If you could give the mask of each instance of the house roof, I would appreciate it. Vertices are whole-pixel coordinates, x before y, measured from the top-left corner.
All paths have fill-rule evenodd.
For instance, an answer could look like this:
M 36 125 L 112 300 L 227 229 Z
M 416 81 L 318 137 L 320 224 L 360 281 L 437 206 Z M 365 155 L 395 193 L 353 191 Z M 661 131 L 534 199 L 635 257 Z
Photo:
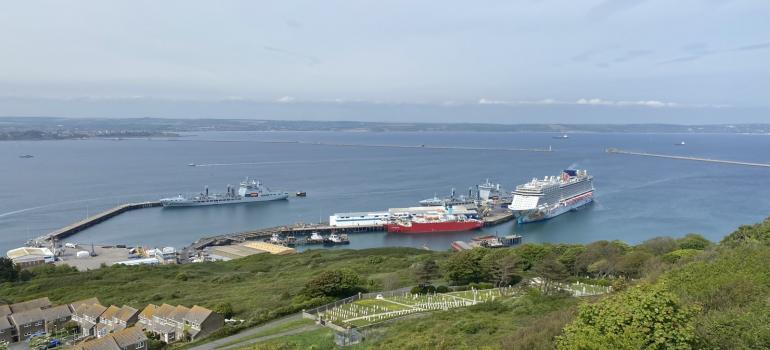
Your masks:
M 84 304 L 89 305 L 95 304 L 100 305 L 100 301 L 95 297 L 91 297 L 93 298 L 89 298 L 73 302 L 69 304 L 73 312 L 79 307 Z
M 8 316 L 0 316 L 0 330 L 3 330 L 13 328 L 13 325 L 12 325 L 7 317 Z
M 102 315 L 108 308 L 98 304 L 81 304 L 78 308 L 75 313 L 79 315 L 87 316 L 95 319 Z
M 26 324 L 44 320 L 43 312 L 39 309 L 32 309 L 24 312 L 14 313 L 9 316 L 11 320 L 17 327 Z
M 102 319 L 111 320 L 117 314 L 120 309 L 120 308 L 114 305 L 110 305 L 100 316 Z
M 190 310 L 184 319 L 189 322 L 198 324 L 202 323 L 214 312 L 206 308 L 196 305 L 194 305 Z
M 10 314 L 11 314 L 10 306 L 5 304 L 1 305 L 0 306 L 0 316 L 6 316 Z
M 154 311 L 154 316 L 161 318 L 170 318 L 170 315 L 176 310 L 175 307 L 168 304 L 162 304 L 161 306 Z
M 44 298 L 40 298 L 12 304 L 11 303 L 10 308 L 13 313 L 17 313 L 26 311 L 36 309 L 46 308 L 51 306 L 51 301 L 46 297 L 42 297 Z
M 158 307 L 158 306 L 153 304 L 149 304 L 140 312 L 139 316 L 142 318 L 148 319 L 152 318 L 153 315 Z
M 75 347 L 76 349 L 85 350 L 121 350 L 120 346 L 116 342 L 112 337 L 109 336 L 101 338 L 92 340 L 84 342 Z
M 68 305 L 60 305 L 54 307 L 42 310 L 44 317 L 46 321 L 50 321 L 66 317 L 71 317 L 72 313 Z
M 130 327 L 114 333 L 109 336 L 113 338 L 120 348 L 125 348 L 131 345 L 147 340 L 147 338 L 142 330 L 136 327 Z
M 136 315 L 137 315 L 138 311 L 138 310 L 132 307 L 125 305 L 123 305 L 114 316 L 114 318 L 118 318 L 117 319 L 122 321 L 127 322 Z
M 190 310 L 190 309 L 184 306 L 180 305 L 178 305 L 175 309 L 170 315 L 171 316 L 169 317 L 178 322 L 183 322 L 184 319 L 187 315 Z

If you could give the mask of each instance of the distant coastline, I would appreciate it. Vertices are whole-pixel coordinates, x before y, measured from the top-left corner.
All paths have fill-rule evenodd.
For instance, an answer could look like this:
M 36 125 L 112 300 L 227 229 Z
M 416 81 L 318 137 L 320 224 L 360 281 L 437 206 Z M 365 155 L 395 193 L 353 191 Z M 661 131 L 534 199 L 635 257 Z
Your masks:
M 181 132 L 226 131 L 322 131 L 365 132 L 542 132 L 563 133 L 672 133 L 695 134 L 713 133 L 730 134 L 770 134 L 770 124 L 708 124 L 692 125 L 670 124 L 498 124 L 476 123 L 427 123 L 332 121 L 272 120 L 244 119 L 178 119 L 156 118 L 71 118 L 49 117 L 0 117 L 0 140 L 53 140 L 86 138 L 175 137 Z

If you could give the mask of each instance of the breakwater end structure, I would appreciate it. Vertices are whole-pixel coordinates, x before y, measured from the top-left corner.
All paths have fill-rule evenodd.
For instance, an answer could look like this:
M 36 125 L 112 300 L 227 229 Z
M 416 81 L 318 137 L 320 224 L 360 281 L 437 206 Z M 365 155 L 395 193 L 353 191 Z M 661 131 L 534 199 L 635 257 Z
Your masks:
M 662 158 L 684 160 L 705 162 L 725 164 L 746 166 L 770 168 L 770 164 L 727 160 L 716 159 L 685 156 L 658 154 L 643 152 L 638 152 L 623 150 L 615 148 L 608 148 L 605 152 L 613 154 L 620 154 L 641 156 Z

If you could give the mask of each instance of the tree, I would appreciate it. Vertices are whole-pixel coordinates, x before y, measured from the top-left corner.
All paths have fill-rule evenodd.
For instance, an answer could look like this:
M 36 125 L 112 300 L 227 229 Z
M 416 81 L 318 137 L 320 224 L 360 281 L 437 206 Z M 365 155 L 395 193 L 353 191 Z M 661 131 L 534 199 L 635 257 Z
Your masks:
M 619 258 L 616 268 L 617 272 L 629 278 L 637 278 L 641 277 L 645 265 L 649 259 L 653 257 L 653 255 L 645 250 L 635 250 Z
M 431 259 L 420 263 L 415 264 L 413 270 L 416 282 L 419 284 L 426 284 L 439 275 L 439 268 L 435 261 Z
M 675 349 L 689 349 L 695 338 L 693 318 L 698 308 L 682 308 L 673 295 L 659 286 L 644 286 L 633 288 L 593 304 L 584 304 L 580 306 L 577 317 L 565 327 L 563 335 L 558 337 L 556 342 L 557 348 L 561 350 L 584 349 L 646 349 L 650 350 Z
M 463 285 L 470 283 L 484 281 L 488 276 L 488 272 L 482 264 L 482 260 L 486 254 L 486 249 L 478 248 L 459 252 L 452 255 L 444 266 L 444 273 L 449 280 L 454 284 Z
M 18 278 L 18 271 L 12 260 L 6 257 L 0 257 L 0 283 L 5 282 L 15 282 Z
M 221 315 L 226 319 L 231 319 L 234 315 L 233 305 L 227 302 L 223 302 L 216 305 L 213 309 L 213 311 Z
M 306 283 L 303 292 L 306 296 L 312 297 L 329 297 L 342 298 L 351 296 L 359 292 L 364 291 L 364 289 L 360 287 L 361 279 L 359 275 L 348 269 L 339 269 L 341 270 L 327 271 L 322 272 Z
M 678 244 L 673 238 L 669 237 L 656 237 L 647 240 L 641 243 L 639 247 L 647 250 L 651 253 L 655 255 L 662 255 L 678 249 Z
M 585 251 L 577 256 L 575 264 L 575 268 L 578 273 L 587 272 L 603 276 L 615 274 L 615 266 L 618 260 L 626 251 L 630 249 L 628 245 L 622 242 L 616 241 L 609 241 L 604 240 L 597 241 L 587 245 Z
M 516 255 L 506 254 L 492 262 L 490 270 L 490 276 L 497 287 L 501 287 L 511 285 L 514 280 L 517 282 L 521 279 L 517 277 L 522 273 L 521 264 L 521 259 Z
M 542 281 L 541 285 L 541 290 L 545 295 L 550 294 L 559 290 L 557 283 L 564 281 L 568 276 L 568 272 L 564 265 L 557 260 L 555 256 L 552 255 L 545 258 L 534 267 L 534 271 Z
M 677 240 L 677 242 L 679 245 L 679 249 L 687 249 L 704 250 L 711 245 L 711 242 L 702 236 L 698 234 L 691 233 Z

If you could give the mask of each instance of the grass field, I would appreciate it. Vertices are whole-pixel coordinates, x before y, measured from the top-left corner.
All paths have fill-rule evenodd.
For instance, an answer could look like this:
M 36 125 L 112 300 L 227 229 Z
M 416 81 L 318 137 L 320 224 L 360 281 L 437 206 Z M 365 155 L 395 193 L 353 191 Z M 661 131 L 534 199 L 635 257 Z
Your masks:
M 348 268 L 353 270 L 361 276 L 367 289 L 378 290 L 407 286 L 414 283 L 408 267 L 425 255 L 430 255 L 439 261 L 448 254 L 407 248 L 382 248 L 361 250 L 313 250 L 289 256 L 280 256 L 261 254 L 226 262 L 213 262 L 179 265 L 145 266 L 114 266 L 86 272 L 73 272 L 62 269 L 38 272 L 29 282 L 0 283 L 0 302 L 18 302 L 40 297 L 49 297 L 54 305 L 96 296 L 104 304 L 129 305 L 140 309 L 149 303 L 162 303 L 203 306 L 213 308 L 222 303 L 231 303 L 237 318 L 248 320 L 265 320 L 313 306 L 299 303 L 293 298 L 304 288 L 305 283 L 321 271 Z M 317 300 L 316 305 L 331 300 Z

